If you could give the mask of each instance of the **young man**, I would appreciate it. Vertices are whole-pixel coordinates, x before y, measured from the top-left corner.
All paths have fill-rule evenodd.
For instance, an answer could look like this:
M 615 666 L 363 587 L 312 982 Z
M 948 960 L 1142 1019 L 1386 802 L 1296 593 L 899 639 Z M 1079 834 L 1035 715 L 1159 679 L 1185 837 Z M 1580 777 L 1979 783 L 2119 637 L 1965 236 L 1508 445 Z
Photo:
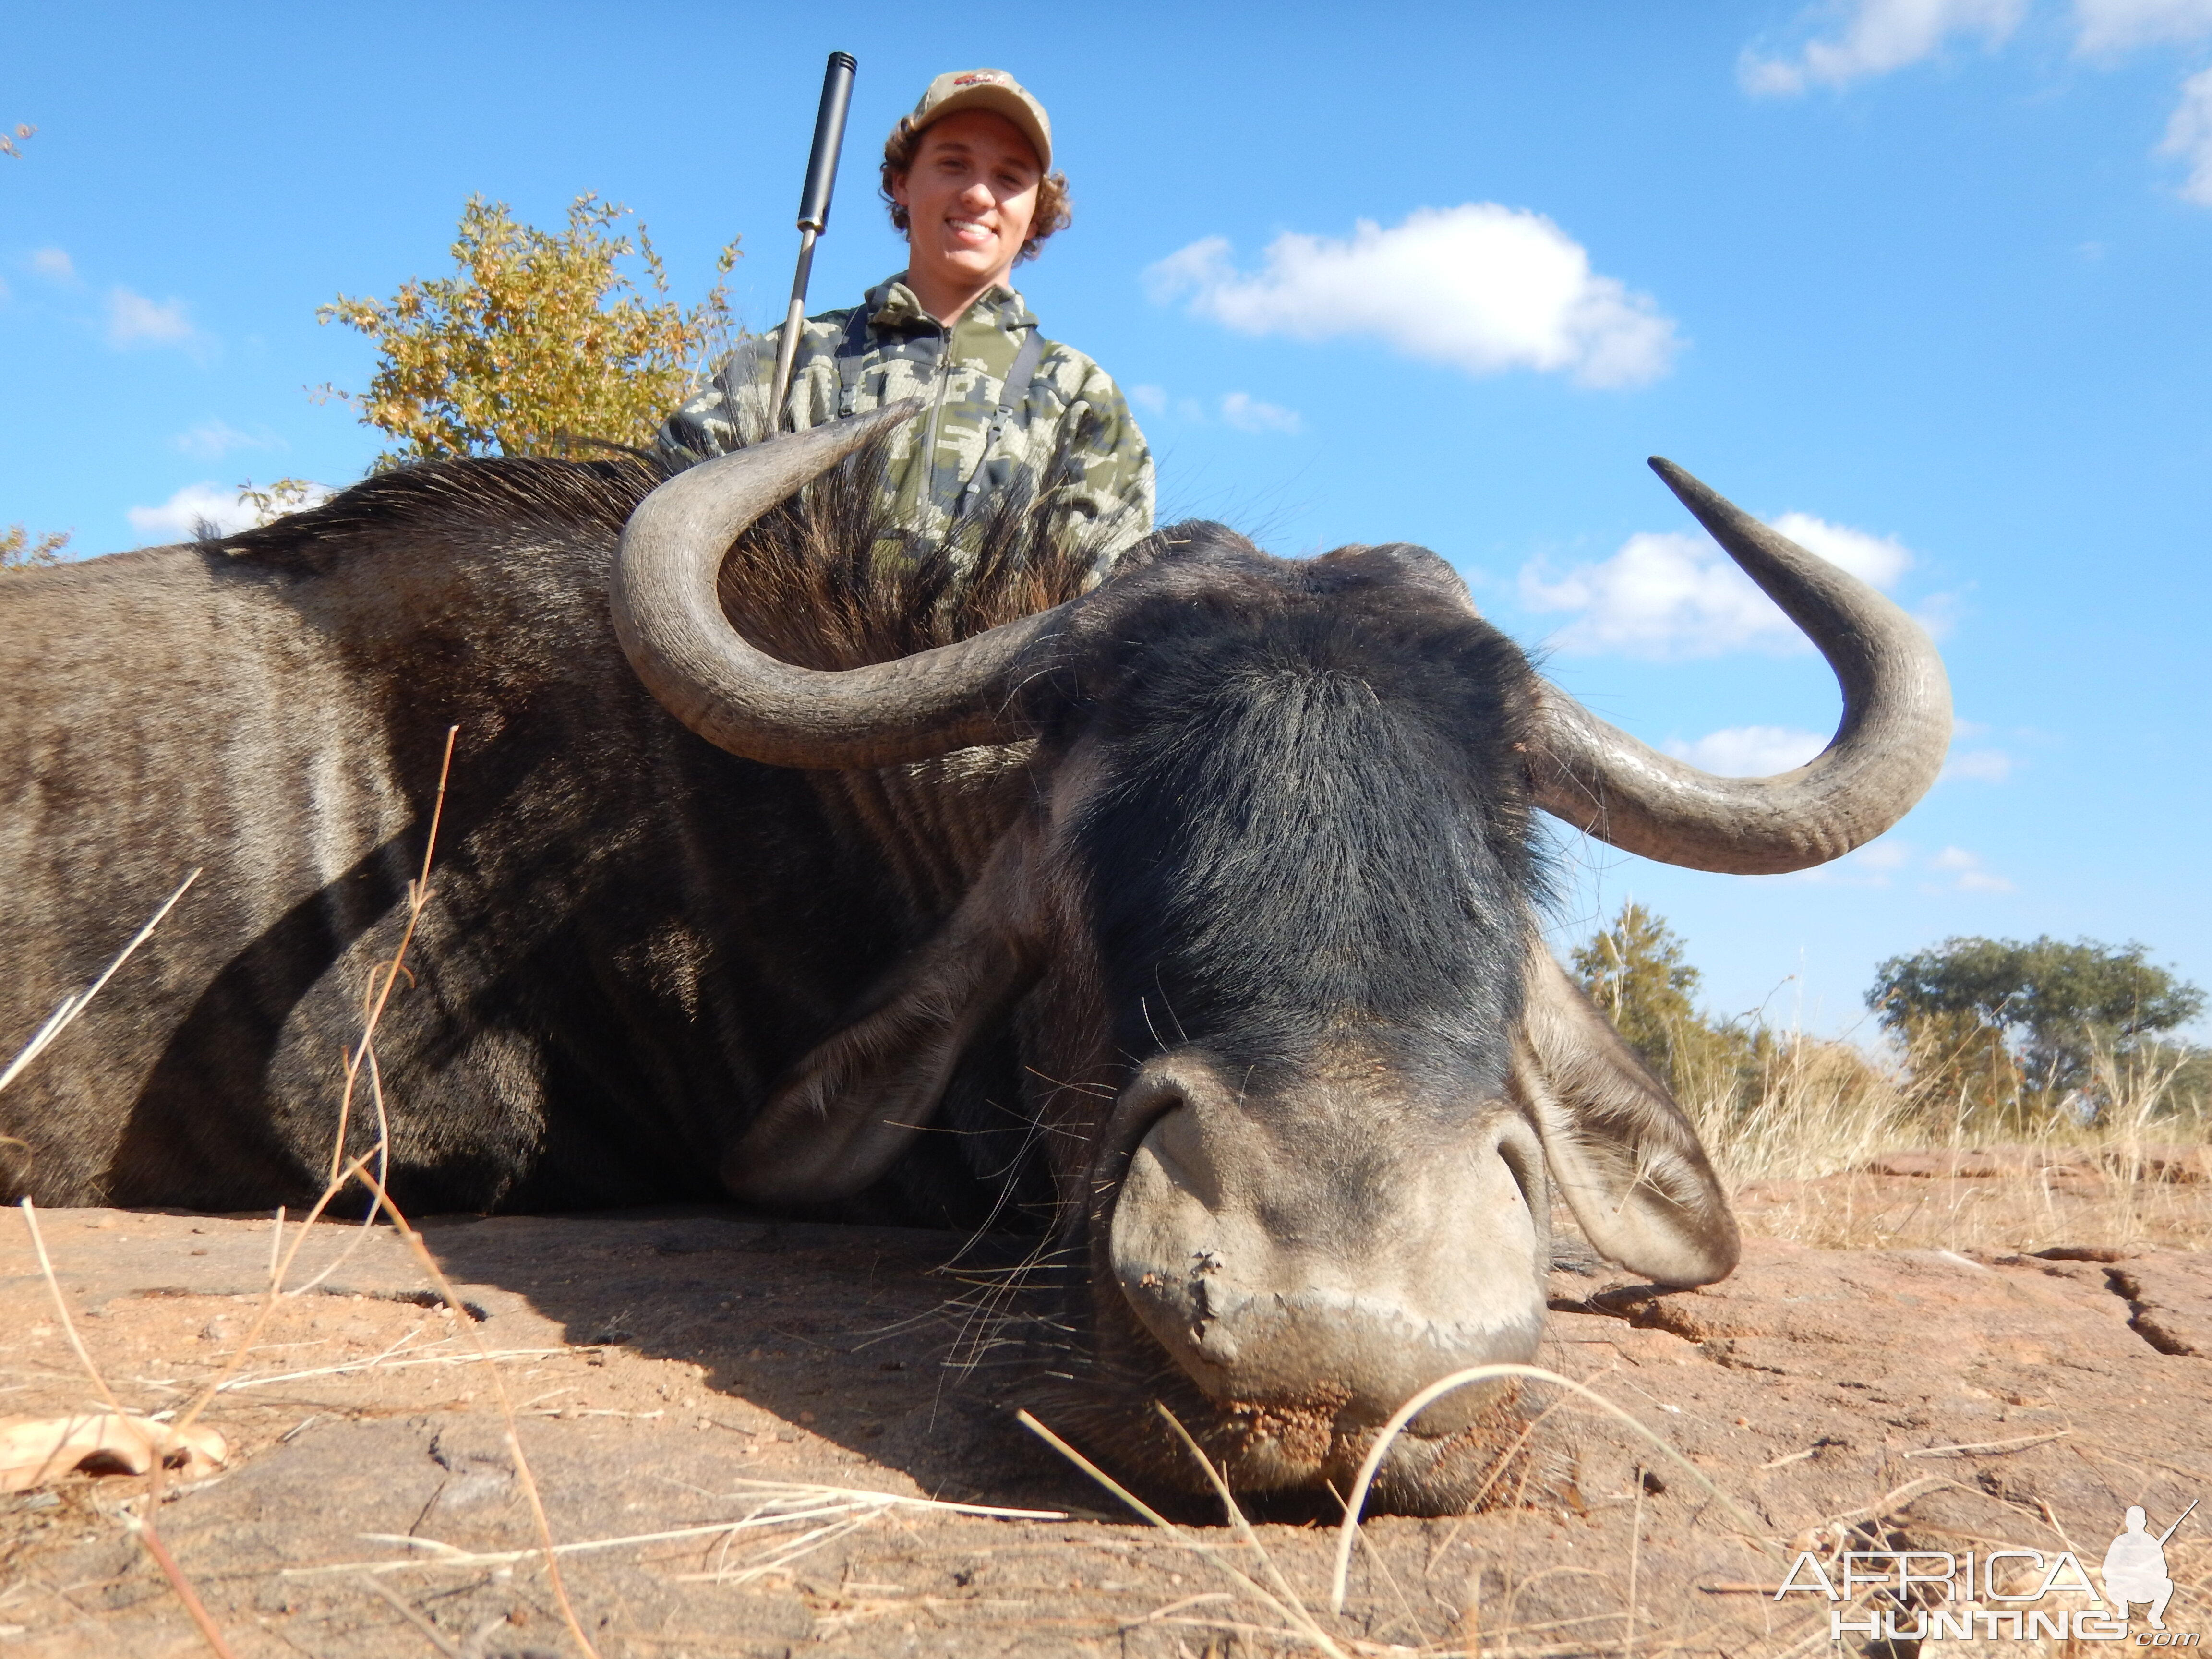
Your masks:
M 934 544 L 995 493 L 1018 484 L 1046 502 L 1057 528 L 1096 538 L 1099 571 L 1152 527 L 1155 477 L 1149 450 L 1114 381 L 1082 352 L 1046 338 L 1009 279 L 1012 267 L 1070 222 L 1065 176 L 1053 171 L 1049 119 L 1039 102 L 1002 70 L 980 70 L 940 75 L 886 140 L 881 181 L 894 225 L 908 237 L 909 267 L 869 290 L 862 305 L 806 319 L 781 421 L 768 410 L 781 329 L 746 339 L 662 427 L 659 447 L 684 464 L 763 438 L 780 426 L 798 429 L 917 395 L 927 408 L 894 435 L 885 482 L 895 521 L 906 534 Z

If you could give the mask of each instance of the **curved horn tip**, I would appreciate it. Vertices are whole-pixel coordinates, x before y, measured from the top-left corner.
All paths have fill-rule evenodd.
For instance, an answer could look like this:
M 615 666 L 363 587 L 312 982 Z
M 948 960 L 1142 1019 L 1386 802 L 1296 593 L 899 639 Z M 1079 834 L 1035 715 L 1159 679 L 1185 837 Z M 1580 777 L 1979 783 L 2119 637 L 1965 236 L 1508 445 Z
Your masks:
M 1662 457 L 1649 457 L 1648 465 L 1682 504 L 1727 546 L 1727 539 L 1716 519 L 1747 528 L 1766 529 L 1757 520 L 1717 490 L 1675 463 Z M 1730 557 L 1739 556 L 1730 549 Z
M 926 408 L 927 399 L 918 396 L 880 405 L 875 410 L 825 422 L 821 426 L 809 430 L 842 430 L 858 436 L 864 434 L 871 436 L 879 428 L 896 426 L 919 415 Z M 795 436 L 799 434 L 787 434 L 781 436 Z
M 800 431 L 777 434 L 764 441 L 769 443 L 804 438 L 820 447 L 835 448 L 848 445 L 855 447 L 872 438 L 881 429 L 894 427 L 918 416 L 927 406 L 927 399 L 917 396 L 887 404 L 860 414 L 840 417 Z
M 1717 493 L 1686 469 L 1665 457 L 1655 455 L 1648 458 L 1647 465 L 1678 498 L 1686 500 L 1690 494 L 1717 497 Z

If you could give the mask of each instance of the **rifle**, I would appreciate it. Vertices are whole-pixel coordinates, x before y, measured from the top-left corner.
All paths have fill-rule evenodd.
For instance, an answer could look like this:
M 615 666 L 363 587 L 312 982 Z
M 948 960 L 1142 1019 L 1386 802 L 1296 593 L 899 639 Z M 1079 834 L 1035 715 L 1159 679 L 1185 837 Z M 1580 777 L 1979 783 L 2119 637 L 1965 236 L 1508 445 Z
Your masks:
M 2161 1547 L 2172 1535 L 2181 1523 L 2197 1505 L 2199 1500 L 2193 1499 L 2191 1503 L 2159 1539 Z
M 770 408 L 771 430 L 781 430 L 784 417 L 784 404 L 793 366 L 817 240 L 826 228 L 857 63 L 852 55 L 841 51 L 830 53 L 797 221 L 801 240 L 787 314 L 780 339 Z

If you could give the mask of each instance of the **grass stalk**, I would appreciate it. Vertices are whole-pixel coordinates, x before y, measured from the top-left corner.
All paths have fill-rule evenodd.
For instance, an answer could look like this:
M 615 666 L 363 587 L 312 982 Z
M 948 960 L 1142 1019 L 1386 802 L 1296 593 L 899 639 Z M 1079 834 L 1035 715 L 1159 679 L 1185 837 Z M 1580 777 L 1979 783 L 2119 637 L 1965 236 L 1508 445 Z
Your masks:
M 1176 1543 L 1207 1561 L 1279 1619 L 1291 1632 L 1302 1636 L 1331 1659 L 1351 1659 L 1342 1648 L 1309 1618 L 1302 1625 L 1289 1609 L 1214 1547 L 1194 1538 L 1138 1498 L 1025 1410 L 1016 1413 L 1017 1419 L 1096 1483 Z
M 131 1526 L 210 1650 L 220 1659 L 237 1659 L 223 1633 L 161 1537 L 154 1516 L 161 1499 L 161 1479 L 164 1466 L 164 1449 L 148 1434 L 143 1439 L 148 1462 L 148 1487 L 143 1500 L 144 1513 L 133 1520 Z M 38 1221 L 33 1200 L 27 1194 L 20 1205 L 48 1291 L 70 1343 L 101 1399 L 125 1425 L 135 1429 L 136 1419 L 121 1406 L 80 1334 L 54 1271 Z
M 66 997 L 3 1070 L 0 1068 L 0 1090 L 4 1090 L 83 1012 L 112 978 L 149 938 L 202 874 L 202 868 L 194 868 L 100 975 L 82 991 Z
M 1415 1416 L 1447 1394 L 1477 1383 L 1509 1378 L 1533 1380 L 1567 1389 L 1607 1413 L 1668 1458 L 1722 1506 L 1747 1539 L 1780 1559 L 1761 1526 L 1680 1452 L 1624 1409 L 1584 1385 L 1545 1368 L 1518 1363 L 1500 1362 L 1471 1367 L 1446 1376 L 1418 1392 L 1395 1411 L 1379 1431 L 1346 1498 L 1344 1518 L 1339 1526 L 1331 1586 L 1331 1612 L 1341 1613 L 1346 1595 L 1351 1553 L 1369 1492 L 1390 1447 Z

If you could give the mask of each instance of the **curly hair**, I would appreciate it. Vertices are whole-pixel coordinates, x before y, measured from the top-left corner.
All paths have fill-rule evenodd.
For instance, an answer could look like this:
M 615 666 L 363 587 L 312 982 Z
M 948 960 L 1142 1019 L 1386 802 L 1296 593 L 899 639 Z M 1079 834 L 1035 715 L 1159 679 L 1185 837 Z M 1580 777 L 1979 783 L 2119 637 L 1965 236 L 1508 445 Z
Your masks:
M 1063 172 L 1054 171 L 1039 177 L 1035 210 L 1028 235 L 1015 259 L 1016 264 L 1036 258 L 1047 239 L 1072 224 L 1072 210 L 1066 178 Z M 910 232 L 908 210 L 896 201 L 892 192 L 893 181 L 908 174 L 918 153 L 923 130 L 913 127 L 911 116 L 902 116 L 885 142 L 881 168 L 879 193 L 889 210 L 891 222 L 902 234 Z

